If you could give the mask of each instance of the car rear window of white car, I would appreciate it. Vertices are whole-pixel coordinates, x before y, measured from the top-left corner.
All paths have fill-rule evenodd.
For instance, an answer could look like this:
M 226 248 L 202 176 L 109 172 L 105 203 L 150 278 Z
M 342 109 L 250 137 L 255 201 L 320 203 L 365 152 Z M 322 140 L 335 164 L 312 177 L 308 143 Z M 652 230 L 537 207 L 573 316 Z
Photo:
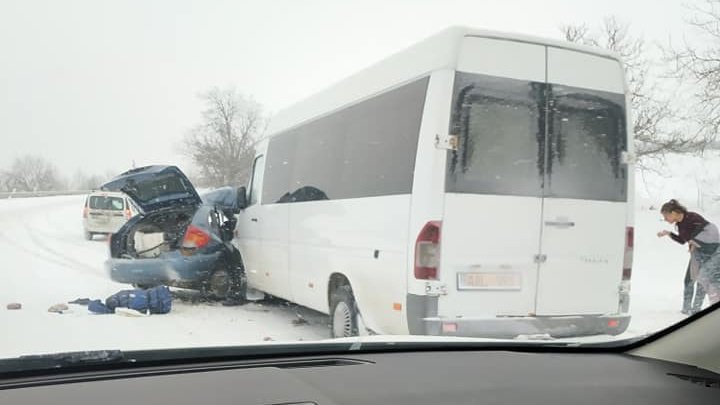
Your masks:
M 99 196 L 91 196 L 89 202 L 89 208 L 92 209 L 108 210 L 117 211 L 122 211 L 124 208 L 124 202 L 121 197 Z

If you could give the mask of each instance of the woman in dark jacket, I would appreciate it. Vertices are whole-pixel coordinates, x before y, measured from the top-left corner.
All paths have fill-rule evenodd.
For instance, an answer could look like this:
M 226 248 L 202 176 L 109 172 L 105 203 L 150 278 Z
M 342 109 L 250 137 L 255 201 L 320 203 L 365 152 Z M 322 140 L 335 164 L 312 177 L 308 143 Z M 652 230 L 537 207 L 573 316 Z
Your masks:
M 705 291 L 709 291 L 712 304 L 718 300 L 718 285 L 720 274 L 720 238 L 716 227 L 700 215 L 689 211 L 674 198 L 662 206 L 661 212 L 666 222 L 677 225 L 677 234 L 665 230 L 658 233 L 658 237 L 669 236 L 678 243 L 683 244 L 688 243 L 691 256 L 685 277 L 684 303 L 682 312 L 687 314 L 696 312 L 700 310 L 705 296 Z M 693 302 L 693 291 L 695 298 Z

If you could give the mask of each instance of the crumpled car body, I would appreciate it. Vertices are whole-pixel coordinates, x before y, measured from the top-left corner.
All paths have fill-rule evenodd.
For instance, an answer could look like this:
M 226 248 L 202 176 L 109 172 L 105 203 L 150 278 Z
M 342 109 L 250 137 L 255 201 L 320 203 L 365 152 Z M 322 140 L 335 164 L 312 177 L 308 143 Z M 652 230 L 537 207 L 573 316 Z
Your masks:
M 187 177 L 176 166 L 149 166 L 125 172 L 102 186 L 103 191 L 122 191 L 130 197 L 140 210 L 140 214 L 132 218 L 110 238 L 110 257 L 104 264 L 111 279 L 118 282 L 131 284 L 143 288 L 162 285 L 201 290 L 217 298 L 244 298 L 245 276 L 240 253 L 231 243 L 236 221 L 235 215 L 239 210 L 237 203 L 238 190 L 228 187 L 216 190 L 201 198 Z

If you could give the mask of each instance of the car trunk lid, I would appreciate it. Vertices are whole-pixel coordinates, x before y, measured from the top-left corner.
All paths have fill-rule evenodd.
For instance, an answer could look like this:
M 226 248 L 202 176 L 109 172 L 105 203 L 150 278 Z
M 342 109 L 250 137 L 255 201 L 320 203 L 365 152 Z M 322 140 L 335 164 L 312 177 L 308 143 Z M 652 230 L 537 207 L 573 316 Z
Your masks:
M 101 189 L 107 191 L 122 191 L 130 197 L 143 214 L 175 206 L 201 205 L 202 200 L 189 180 L 177 166 L 147 166 L 125 172 L 103 185 Z

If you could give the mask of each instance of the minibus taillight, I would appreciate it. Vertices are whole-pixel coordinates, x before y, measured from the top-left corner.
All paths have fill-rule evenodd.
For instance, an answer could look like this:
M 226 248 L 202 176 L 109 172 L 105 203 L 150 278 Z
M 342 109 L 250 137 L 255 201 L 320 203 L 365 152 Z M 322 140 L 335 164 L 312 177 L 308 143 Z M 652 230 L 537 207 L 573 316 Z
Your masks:
M 623 267 L 622 280 L 630 280 L 632 275 L 633 249 L 634 251 L 634 227 L 628 226 L 626 229 L 626 234 Z
M 429 280 L 437 280 L 439 275 L 438 271 L 440 263 L 440 249 L 441 221 L 429 221 L 421 230 L 416 240 L 415 251 L 414 274 L 416 279 Z

